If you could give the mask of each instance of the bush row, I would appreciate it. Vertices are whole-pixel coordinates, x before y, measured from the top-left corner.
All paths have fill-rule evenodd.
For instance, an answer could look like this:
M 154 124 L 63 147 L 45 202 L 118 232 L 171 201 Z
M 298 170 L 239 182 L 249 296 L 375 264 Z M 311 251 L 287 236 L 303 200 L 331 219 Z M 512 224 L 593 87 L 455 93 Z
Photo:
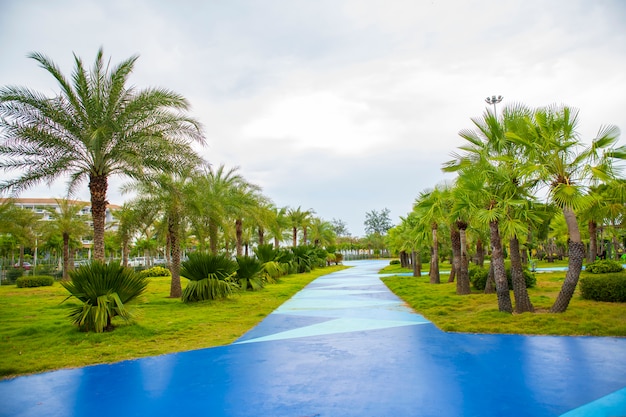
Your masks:
M 585 276 L 580 279 L 579 286 L 582 298 L 596 301 L 615 302 L 626 302 L 626 274 L 620 273 L 611 273 L 598 276 Z
M 483 291 L 485 288 L 489 273 L 489 269 L 475 265 L 470 265 L 469 270 L 469 277 L 473 287 L 478 290 Z M 537 281 L 536 280 L 535 274 L 534 274 L 526 269 L 523 270 L 526 286 L 526 288 L 531 288 L 535 286 Z M 509 289 L 511 290 L 513 289 L 511 272 L 510 268 L 507 268 L 506 271 Z
M 39 287 L 44 286 L 52 286 L 54 282 L 54 278 L 52 276 L 40 275 L 34 275 L 32 276 L 24 276 L 17 278 L 16 282 L 16 286 L 19 288 Z
M 619 262 L 612 260 L 597 260 L 585 266 L 585 271 L 590 273 L 597 274 L 611 273 L 616 272 L 620 272 L 623 270 L 623 266 Z

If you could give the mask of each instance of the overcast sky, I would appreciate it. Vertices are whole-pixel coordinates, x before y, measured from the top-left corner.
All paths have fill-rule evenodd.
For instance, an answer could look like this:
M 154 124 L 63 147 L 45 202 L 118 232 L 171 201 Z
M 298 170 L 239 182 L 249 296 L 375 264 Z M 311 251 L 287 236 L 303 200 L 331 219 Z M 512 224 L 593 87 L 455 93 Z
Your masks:
M 129 81 L 138 87 L 160 86 L 182 93 L 192 104 L 192 115 L 203 123 L 208 145 L 199 151 L 214 165 L 238 166 L 245 179 L 260 186 L 276 205 L 315 210 L 318 218 L 345 220 L 352 235 L 363 236 L 364 213 L 389 207 L 394 223 L 409 212 L 418 193 L 450 177 L 441 173 L 441 165 L 462 142 L 457 131 L 471 126 L 470 117 L 478 116 L 486 109 L 485 96 L 504 95 L 502 104 L 521 102 L 534 107 L 562 102 L 580 109 L 580 134 L 591 140 L 602 124 L 615 124 L 626 132 L 626 2 L 622 0 L 510 0 L 489 1 L 435 0 L 167 0 L 0 0 L 0 85 L 28 86 L 52 95 L 59 91 L 53 79 L 25 55 L 33 51 L 44 53 L 58 63 L 68 76 L 73 69 L 73 52 L 91 65 L 100 46 L 115 64 L 137 53 L 140 57 Z M 21 194 L 25 197 L 63 197 L 65 188 L 62 180 L 50 190 L 43 186 Z M 109 202 L 121 205 L 126 197 L 118 193 L 119 180 L 111 185 Z M 87 183 L 78 198 L 88 200 Z

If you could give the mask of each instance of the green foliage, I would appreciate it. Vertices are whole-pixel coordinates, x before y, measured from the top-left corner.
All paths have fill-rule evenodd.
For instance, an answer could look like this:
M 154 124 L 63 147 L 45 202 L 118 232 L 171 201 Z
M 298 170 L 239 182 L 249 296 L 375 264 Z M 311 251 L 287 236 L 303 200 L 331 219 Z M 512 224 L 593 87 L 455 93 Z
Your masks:
M 489 271 L 487 268 L 482 267 L 472 264 L 471 264 L 468 269 L 470 282 L 475 289 L 482 291 L 485 289 Z
M 9 283 L 15 283 L 18 278 L 24 275 L 24 268 L 11 268 L 6 271 L 6 279 L 7 279 Z
M 580 289 L 582 298 L 598 301 L 613 302 L 626 302 L 626 274 L 622 273 L 612 273 L 599 276 L 586 276 L 581 278 L 579 287 Z
M 258 245 L 254 250 L 256 256 L 259 261 L 263 263 L 274 261 L 278 259 L 280 251 L 274 248 L 272 244 L 264 244 L 262 245 Z
M 470 281 L 472 285 L 476 290 L 483 291 L 485 288 L 489 272 L 487 268 L 480 267 L 475 265 L 469 265 L 469 275 Z M 536 286 L 536 279 L 535 274 L 524 268 L 523 272 L 525 280 L 526 288 L 532 288 Z M 511 272 L 510 268 L 507 268 L 506 271 L 509 289 L 512 290 L 513 288 L 512 281 Z
M 167 277 L 171 276 L 171 273 L 169 269 L 159 266 L 155 266 L 141 271 L 138 274 L 143 277 Z
M 585 271 L 594 274 L 599 274 L 619 272 L 623 271 L 623 266 L 619 262 L 612 260 L 597 260 L 585 266 Z
M 299 273 L 309 272 L 313 269 L 316 264 L 316 259 L 315 254 L 312 250 L 312 247 L 304 245 L 303 245 L 290 248 L 293 255 L 293 259 L 292 262 L 295 267 L 296 272 Z
M 22 276 L 16 280 L 16 286 L 19 288 L 37 287 L 46 286 L 52 286 L 54 282 L 54 278 L 52 276 L 42 275 L 35 275 L 31 276 Z
M 128 304 L 134 302 L 146 289 L 148 283 L 146 279 L 135 273 L 132 269 L 124 267 L 117 263 L 106 264 L 99 261 L 94 261 L 89 264 L 81 266 L 77 269 L 69 272 L 71 282 L 61 282 L 61 284 L 70 294 L 65 300 L 75 296 L 83 305 L 71 308 L 69 316 L 74 324 L 78 325 L 81 331 L 93 331 L 99 333 L 112 330 L 112 319 L 117 316 L 126 321 L 132 320 L 134 316 L 131 310 L 127 308 Z
M 397 265 L 401 263 L 400 260 L 396 259 L 392 259 L 394 260 L 391 260 L 389 264 L 392 265 Z
M 243 257 L 237 257 L 238 268 L 235 276 L 241 289 L 255 291 L 262 289 L 264 285 L 261 273 L 263 272 L 263 264 L 255 258 L 242 256 Z
M 189 259 L 181 264 L 181 276 L 188 279 L 189 282 L 183 292 L 182 297 L 182 301 L 186 303 L 193 302 L 226 298 L 232 294 L 238 287 L 234 280 L 235 273 L 237 269 L 237 263 L 221 255 L 216 255 L 200 253 L 194 253 L 189 255 Z

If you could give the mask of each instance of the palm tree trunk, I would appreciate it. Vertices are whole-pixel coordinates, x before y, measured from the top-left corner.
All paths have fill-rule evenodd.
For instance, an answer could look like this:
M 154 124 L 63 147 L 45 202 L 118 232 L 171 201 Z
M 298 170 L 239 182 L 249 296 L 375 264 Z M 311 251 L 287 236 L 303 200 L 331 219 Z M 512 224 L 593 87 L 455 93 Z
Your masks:
M 105 258 L 104 243 L 104 237 L 107 203 L 106 199 L 108 184 L 106 175 L 92 175 L 90 178 L 89 186 L 91 197 L 91 209 L 94 235 L 93 248 L 93 258 L 104 262 Z
M 598 224 L 593 220 L 589 220 L 589 252 L 587 255 L 587 262 L 590 263 L 596 260 L 596 256 L 598 256 Z
M 242 256 L 243 252 L 243 220 L 238 218 L 235 222 L 236 238 L 236 256 Z
M 217 255 L 217 248 L 218 232 L 218 228 L 217 224 L 213 221 L 209 221 L 209 243 L 210 251 L 213 255 Z
M 476 243 L 476 265 L 483 267 L 484 265 L 485 254 L 484 247 L 482 239 L 479 238 Z
M 458 272 L 457 280 L 456 293 L 459 295 L 467 295 L 471 293 L 469 277 L 468 264 L 467 246 L 466 235 L 466 229 L 467 225 L 464 224 L 465 227 L 460 227 L 459 230 L 460 234 L 461 252 L 459 274 Z
M 170 298 L 178 298 L 182 296 L 182 289 L 180 275 L 181 251 L 180 252 L 179 234 L 180 226 L 178 218 L 174 218 L 177 216 L 171 216 L 168 220 L 168 234 L 170 235 L 172 256 L 171 263 L 171 275 Z
M 582 268 L 582 264 L 585 257 L 585 248 L 582 242 L 575 213 L 570 208 L 564 208 L 563 212 L 568 229 L 569 239 L 569 249 L 568 270 L 564 281 L 556 300 L 549 311 L 555 313 L 565 312 L 574 293 L 579 279 Z
M 63 261 L 62 280 L 66 281 L 69 280 L 70 257 L 69 242 L 69 233 L 62 233 L 63 243 Z
M 258 243 L 259 245 L 263 245 L 264 243 L 264 230 L 262 227 L 258 227 Z
M 412 258 L 413 274 L 414 277 L 418 277 L 422 275 L 422 270 L 421 255 L 418 251 L 413 250 L 411 254 Z
M 509 240 L 510 248 L 511 270 L 512 280 L 515 302 L 515 313 L 534 312 L 534 308 L 531 302 L 527 291 L 520 254 L 519 242 L 516 236 L 514 236 Z
M 461 244 L 460 233 L 458 229 L 454 223 L 450 229 L 450 235 L 452 251 L 452 266 L 449 277 L 448 282 L 450 283 L 455 281 L 456 276 L 460 270 L 461 254 Z
M 293 247 L 296 247 L 297 245 L 297 227 L 294 226 L 292 229 L 292 239 Z
M 440 275 L 438 262 L 439 260 L 438 248 L 437 225 L 433 223 L 432 228 L 432 233 L 433 243 L 431 257 L 429 276 L 430 276 L 430 284 L 440 284 Z
M 489 268 L 488 275 L 484 291 L 485 294 L 491 294 L 495 293 L 495 286 L 494 267 L 494 263 L 490 261 L 490 266 Z
M 499 230 L 499 224 L 497 220 L 489 222 L 492 253 L 492 262 L 494 270 L 494 277 L 496 285 L 496 291 L 499 311 L 504 312 L 512 313 L 513 309 L 509 291 L 504 262 L 503 250 Z

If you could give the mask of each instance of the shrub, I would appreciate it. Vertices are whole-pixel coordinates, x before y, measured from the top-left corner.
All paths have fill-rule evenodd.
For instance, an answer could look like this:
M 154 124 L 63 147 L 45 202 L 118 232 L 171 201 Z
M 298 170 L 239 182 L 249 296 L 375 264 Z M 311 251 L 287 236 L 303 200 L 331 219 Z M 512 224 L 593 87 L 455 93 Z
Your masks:
M 481 291 L 485 289 L 489 271 L 486 268 L 475 265 L 469 265 L 469 278 L 471 283 L 474 288 Z
M 392 265 L 399 265 L 401 263 L 400 260 L 396 259 L 392 259 L 394 260 L 391 260 L 389 264 Z
M 141 271 L 138 274 L 143 277 L 167 277 L 171 276 L 171 273 L 169 269 L 159 266 L 155 266 Z
M 598 274 L 619 272 L 623 270 L 622 266 L 619 262 L 612 260 L 597 260 L 585 266 L 585 271 L 594 274 Z
M 234 281 L 234 276 L 237 269 L 237 263 L 221 255 L 217 255 L 198 253 L 189 254 L 189 259 L 181 264 L 181 276 L 190 281 L 184 290 L 182 296 L 182 302 L 192 302 L 210 300 L 225 298 L 231 295 L 238 286 Z
M 613 302 L 626 302 L 626 274 L 620 273 L 612 273 L 599 276 L 586 276 L 581 278 L 579 287 L 580 289 L 582 298 L 598 301 Z
M 242 256 L 243 257 L 237 257 L 237 262 L 238 266 L 235 277 L 238 282 L 241 289 L 254 291 L 262 289 L 264 285 L 262 277 L 263 265 L 260 261 L 255 258 Z
M 94 331 L 98 333 L 113 330 L 111 320 L 117 316 L 127 321 L 133 320 L 134 316 L 127 304 L 134 302 L 146 289 L 148 282 L 145 278 L 136 273 L 130 268 L 124 267 L 117 263 L 106 264 L 99 261 L 94 261 L 89 264 L 81 266 L 77 269 L 69 272 L 71 281 L 60 284 L 71 293 L 66 299 L 74 297 L 81 301 L 82 305 L 71 309 L 69 316 L 81 331 Z
M 480 267 L 475 265 L 470 265 L 469 270 L 469 275 L 470 281 L 473 287 L 478 290 L 483 291 L 485 288 L 489 272 L 487 268 Z M 524 268 L 523 272 L 526 284 L 526 288 L 533 288 L 536 284 L 536 279 L 535 274 Z M 510 290 L 514 289 L 513 288 L 512 283 L 511 271 L 509 267 L 506 270 L 508 285 Z
M 9 282 L 10 283 L 15 283 L 18 278 L 24 275 L 24 271 L 26 271 L 22 268 L 8 268 L 6 272 L 6 278 Z
M 22 276 L 16 280 L 16 284 L 18 288 L 40 287 L 43 286 L 52 286 L 54 282 L 54 278 L 52 276 L 42 275 L 36 275 L 32 276 Z

